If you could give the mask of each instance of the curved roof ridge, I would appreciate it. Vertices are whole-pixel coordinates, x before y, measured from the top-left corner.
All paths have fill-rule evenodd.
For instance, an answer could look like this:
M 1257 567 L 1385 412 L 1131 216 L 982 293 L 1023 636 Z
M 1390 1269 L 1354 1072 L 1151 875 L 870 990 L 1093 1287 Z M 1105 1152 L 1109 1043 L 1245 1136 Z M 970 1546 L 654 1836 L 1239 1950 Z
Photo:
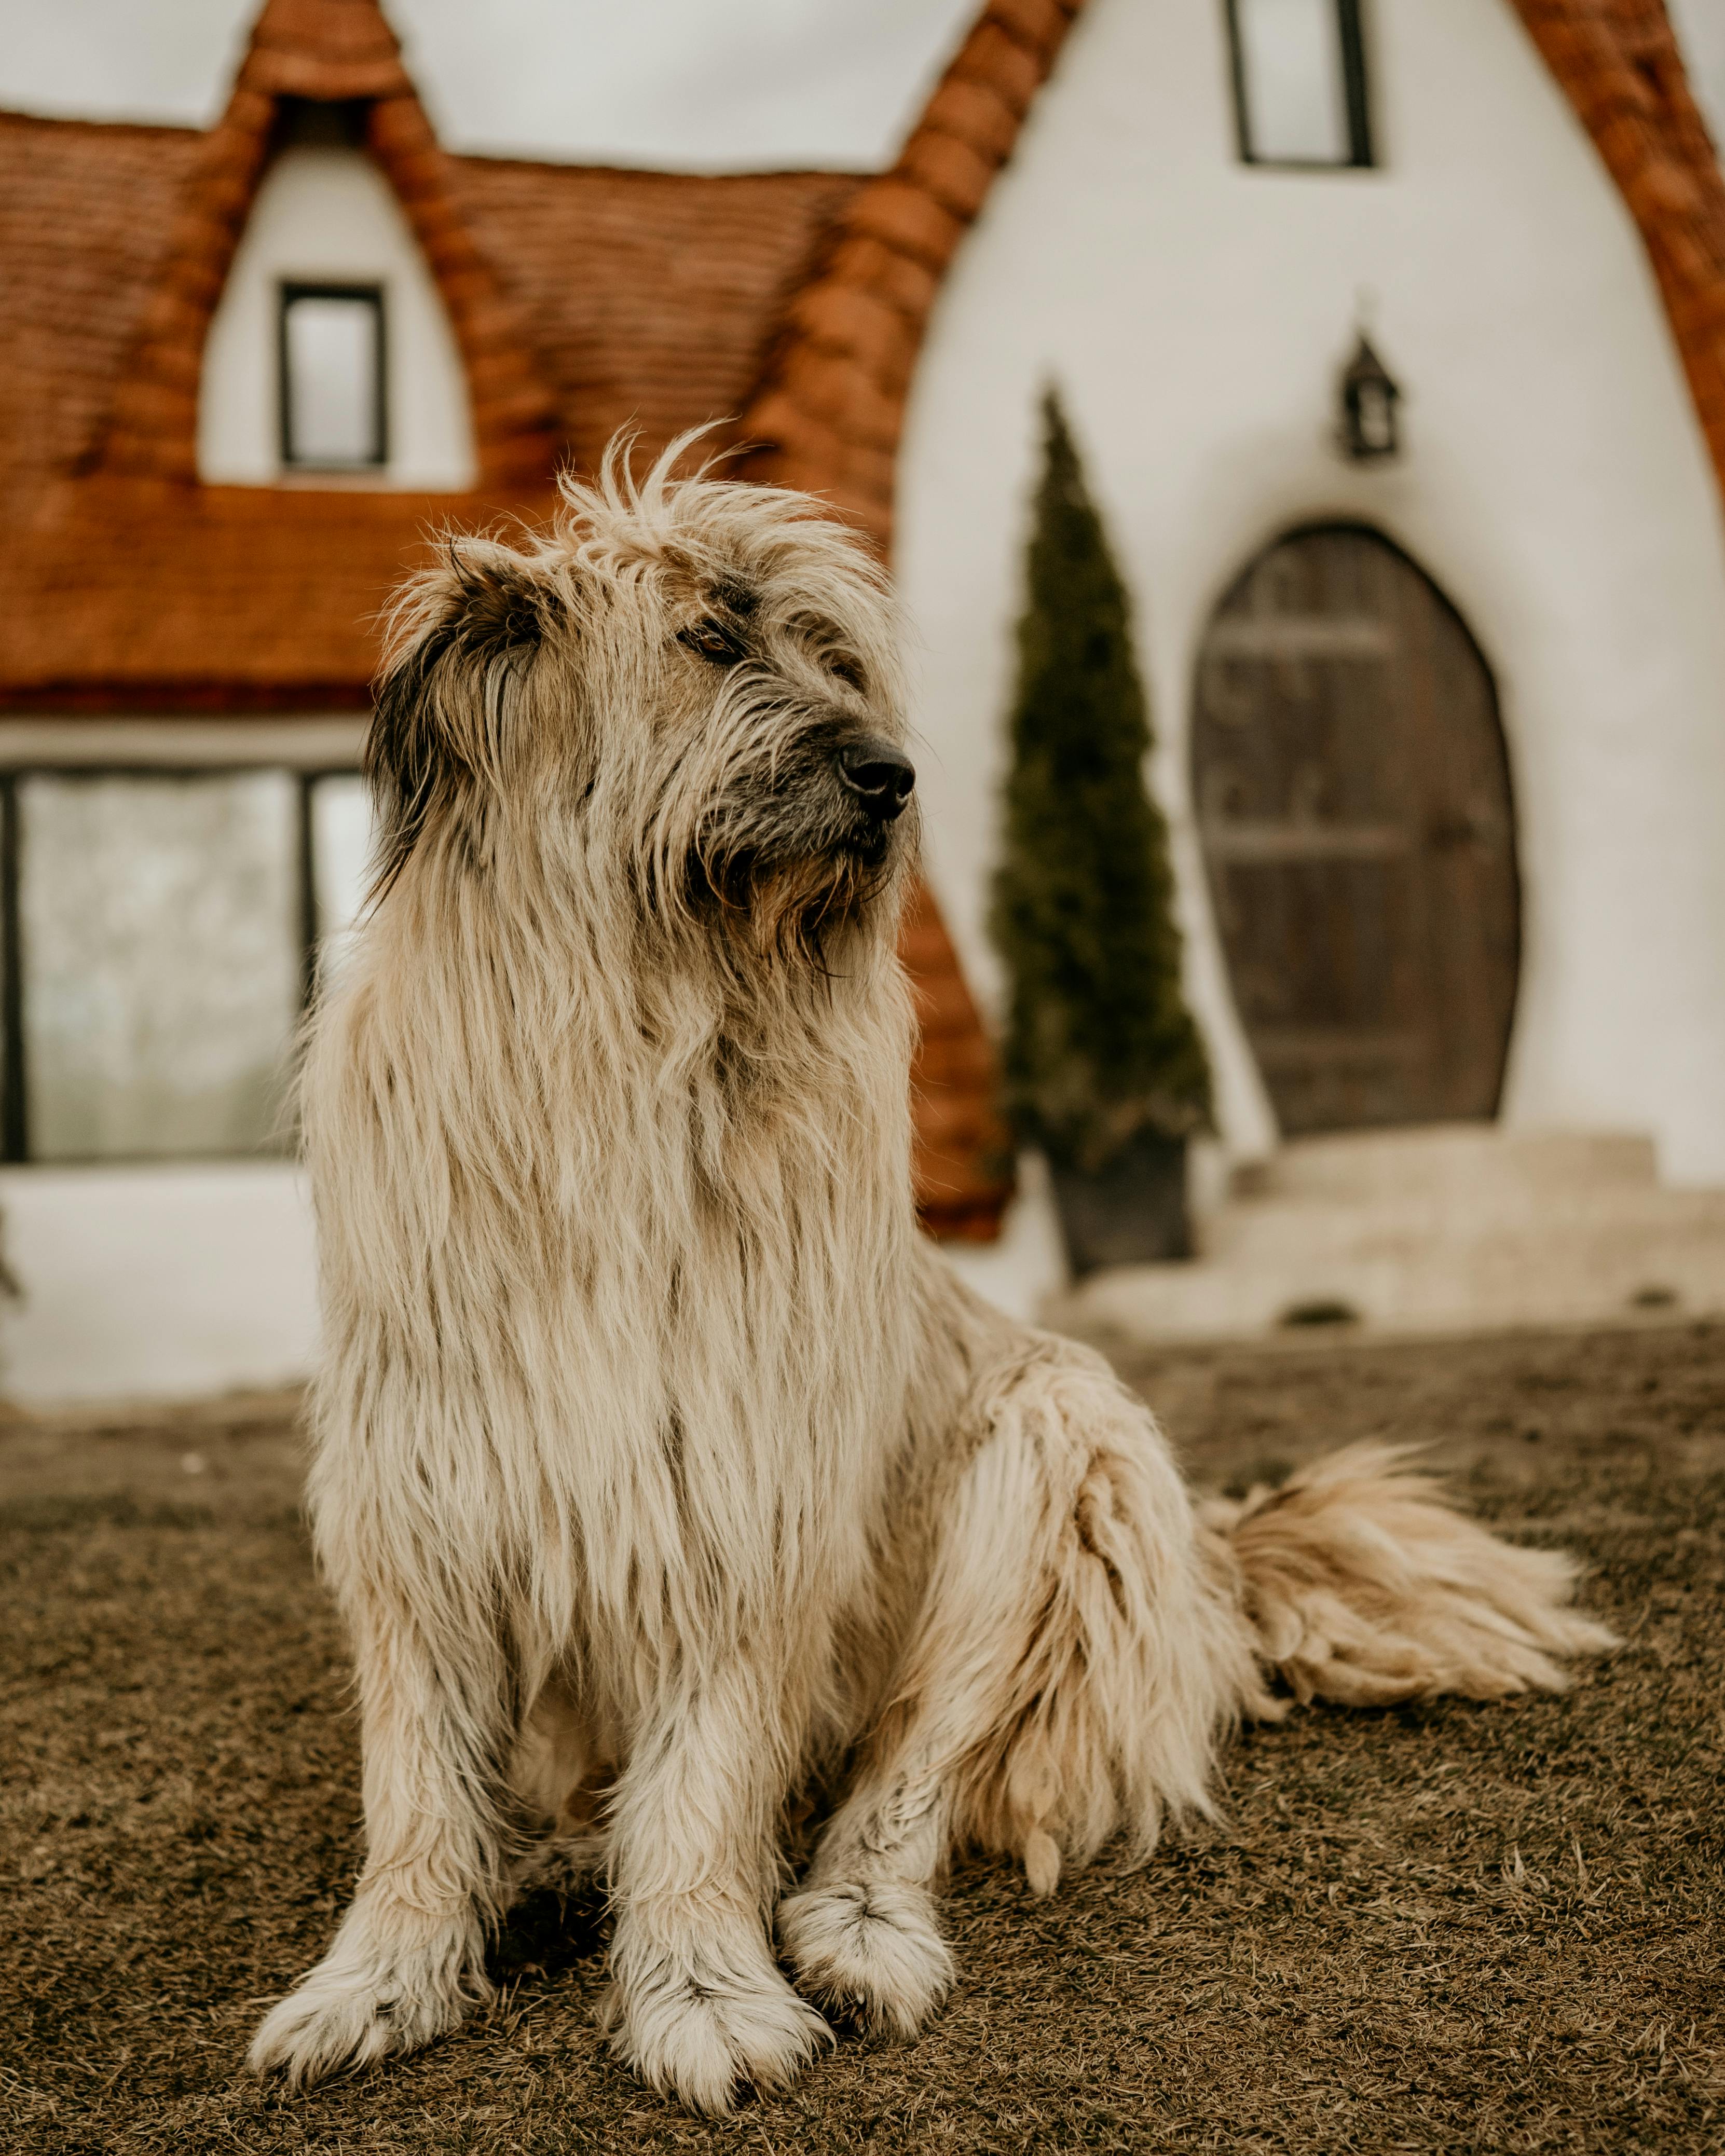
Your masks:
M 555 407 L 516 310 L 469 233 L 454 187 L 451 159 L 437 141 L 377 0 L 267 0 L 253 31 L 225 112 L 208 136 L 181 203 L 159 284 L 89 464 L 107 471 L 186 481 L 196 478 L 198 391 L 208 328 L 276 141 L 280 105 L 285 98 L 366 105 L 365 143 L 397 195 L 447 309 L 468 378 L 481 483 L 514 485 L 547 482 L 556 458 Z
M 1083 0 L 988 0 L 941 78 L 891 169 L 863 185 L 836 224 L 814 274 L 796 293 L 737 434 L 749 448 L 738 472 L 821 495 L 890 551 L 897 455 L 908 389 L 945 273 L 1015 143 L 1037 92 L 1049 75 Z M 1014 1182 L 1011 1142 L 997 1114 L 993 1050 L 932 893 L 918 880 L 900 944 L 916 995 L 920 1034 L 911 1081 L 916 1124 L 916 1193 L 922 1217 L 934 1234 L 958 1240 L 993 1240 Z
M 890 545 L 896 456 L 908 388 L 946 270 L 1013 149 L 1038 90 L 1050 72 L 1083 0 L 988 0 L 937 85 L 892 168 L 864 185 L 835 228 L 821 266 L 795 296 L 738 432 L 752 447 L 741 466 L 743 475 L 820 493 L 861 525 L 885 551 Z

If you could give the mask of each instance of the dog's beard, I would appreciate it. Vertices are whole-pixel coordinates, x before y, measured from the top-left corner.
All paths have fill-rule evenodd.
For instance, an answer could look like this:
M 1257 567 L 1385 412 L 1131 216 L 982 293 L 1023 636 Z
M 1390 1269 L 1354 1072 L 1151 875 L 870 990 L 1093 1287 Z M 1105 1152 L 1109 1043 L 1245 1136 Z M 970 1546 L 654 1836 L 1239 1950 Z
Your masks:
M 715 932 L 733 944 L 744 942 L 763 957 L 829 972 L 839 945 L 866 930 L 892 880 L 901 844 L 897 826 L 845 818 L 838 828 L 797 842 L 788 832 L 715 834 L 691 855 L 689 865 L 690 891 L 696 909 Z

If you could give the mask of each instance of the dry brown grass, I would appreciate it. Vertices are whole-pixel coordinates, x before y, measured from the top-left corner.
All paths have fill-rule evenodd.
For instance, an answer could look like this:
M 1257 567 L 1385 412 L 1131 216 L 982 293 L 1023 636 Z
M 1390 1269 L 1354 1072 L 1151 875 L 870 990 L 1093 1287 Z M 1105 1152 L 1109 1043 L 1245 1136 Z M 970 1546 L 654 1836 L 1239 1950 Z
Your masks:
M 237 2071 L 257 2009 L 321 1951 L 357 1861 L 356 1765 L 339 1637 L 312 1578 L 296 1511 L 297 1448 L 268 1408 L 108 1430 L 17 1425 L 0 1444 L 4 1733 L 0 1760 L 0 1869 L 15 1883 L 0 1984 L 0 2138 L 8 2150 L 177 2156 L 219 2151 L 513 2152 L 1122 2149 L 1716 2151 L 1725 2129 L 1717 1785 L 1725 1766 L 1725 1328 L 1671 1329 L 1587 1338 L 1183 1353 L 1122 1363 L 1159 1405 L 1199 1473 L 1225 1481 L 1370 1431 L 1436 1440 L 1482 1508 L 1516 1532 L 1577 1547 L 1595 1568 L 1588 1597 L 1626 1634 L 1627 1646 L 1565 1698 L 1361 1717 L 1316 1711 L 1244 1739 L 1230 1758 L 1228 1825 L 1169 1849 L 1141 1876 L 1100 1868 L 1046 1904 L 1002 1866 L 966 1868 L 949 1902 L 964 1978 L 948 2012 L 913 2046 L 845 2042 L 790 2095 L 707 2127 L 645 2095 L 605 2056 L 592 2025 L 603 1948 L 594 1911 L 523 1910 L 497 1954 L 503 1989 L 485 2017 L 414 2061 L 288 2101 Z

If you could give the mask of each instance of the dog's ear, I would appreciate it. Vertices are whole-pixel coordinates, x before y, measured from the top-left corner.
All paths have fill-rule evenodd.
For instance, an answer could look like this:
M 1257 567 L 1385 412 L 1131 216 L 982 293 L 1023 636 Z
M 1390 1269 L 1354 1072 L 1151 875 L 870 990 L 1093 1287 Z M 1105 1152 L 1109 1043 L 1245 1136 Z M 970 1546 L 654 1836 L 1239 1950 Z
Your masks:
M 529 560 L 505 547 L 486 541 L 451 540 L 442 563 L 414 581 L 395 607 L 393 649 L 377 680 L 364 762 L 377 821 L 372 896 L 387 892 L 434 824 L 459 809 L 497 767 L 507 680 L 530 665 L 543 639 L 554 598 Z

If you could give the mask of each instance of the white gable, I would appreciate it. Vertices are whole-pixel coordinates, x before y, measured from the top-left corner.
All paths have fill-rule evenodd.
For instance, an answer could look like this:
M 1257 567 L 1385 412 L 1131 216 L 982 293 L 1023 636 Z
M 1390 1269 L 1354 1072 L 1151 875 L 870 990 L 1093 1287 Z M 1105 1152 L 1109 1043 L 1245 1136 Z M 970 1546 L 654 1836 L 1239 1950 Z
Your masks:
M 1331 172 L 1245 167 L 1237 156 L 1223 8 L 1091 0 L 947 282 L 915 383 L 898 472 L 896 579 L 923 661 L 917 711 L 931 875 L 968 973 L 988 996 L 999 976 L 985 927 L 1041 388 L 1058 382 L 1131 589 L 1158 736 L 1155 783 L 1173 824 L 1194 1004 L 1216 1055 L 1224 1133 L 1238 1152 L 1262 1151 L 1276 1132 L 1238 1019 L 1206 889 L 1189 785 L 1194 660 L 1216 599 L 1255 551 L 1288 526 L 1326 516 L 1364 520 L 1404 544 L 1463 609 L 1497 671 L 1521 827 L 1525 957 L 1504 1115 L 1512 1124 L 1642 1129 L 1657 1135 L 1666 1173 L 1694 1182 L 1725 1178 L 1725 555 L 1713 473 L 1637 234 L 1589 141 L 1505 0 L 1380 0 L 1368 13 L 1378 169 Z M 1404 389 L 1405 454 L 1382 468 L 1347 464 L 1333 450 L 1335 379 L 1353 343 L 1363 296 L 1378 348 Z
M 280 290 L 284 283 L 374 284 L 383 288 L 386 325 L 388 459 L 380 470 L 352 477 L 295 472 L 290 483 L 455 491 L 472 486 L 476 476 L 471 413 L 459 353 L 443 303 L 398 202 L 379 170 L 361 150 L 333 145 L 298 144 L 284 150 L 264 178 L 212 324 L 204 353 L 199 403 L 198 454 L 199 477 L 208 483 L 270 484 L 282 479 L 279 334 Z

